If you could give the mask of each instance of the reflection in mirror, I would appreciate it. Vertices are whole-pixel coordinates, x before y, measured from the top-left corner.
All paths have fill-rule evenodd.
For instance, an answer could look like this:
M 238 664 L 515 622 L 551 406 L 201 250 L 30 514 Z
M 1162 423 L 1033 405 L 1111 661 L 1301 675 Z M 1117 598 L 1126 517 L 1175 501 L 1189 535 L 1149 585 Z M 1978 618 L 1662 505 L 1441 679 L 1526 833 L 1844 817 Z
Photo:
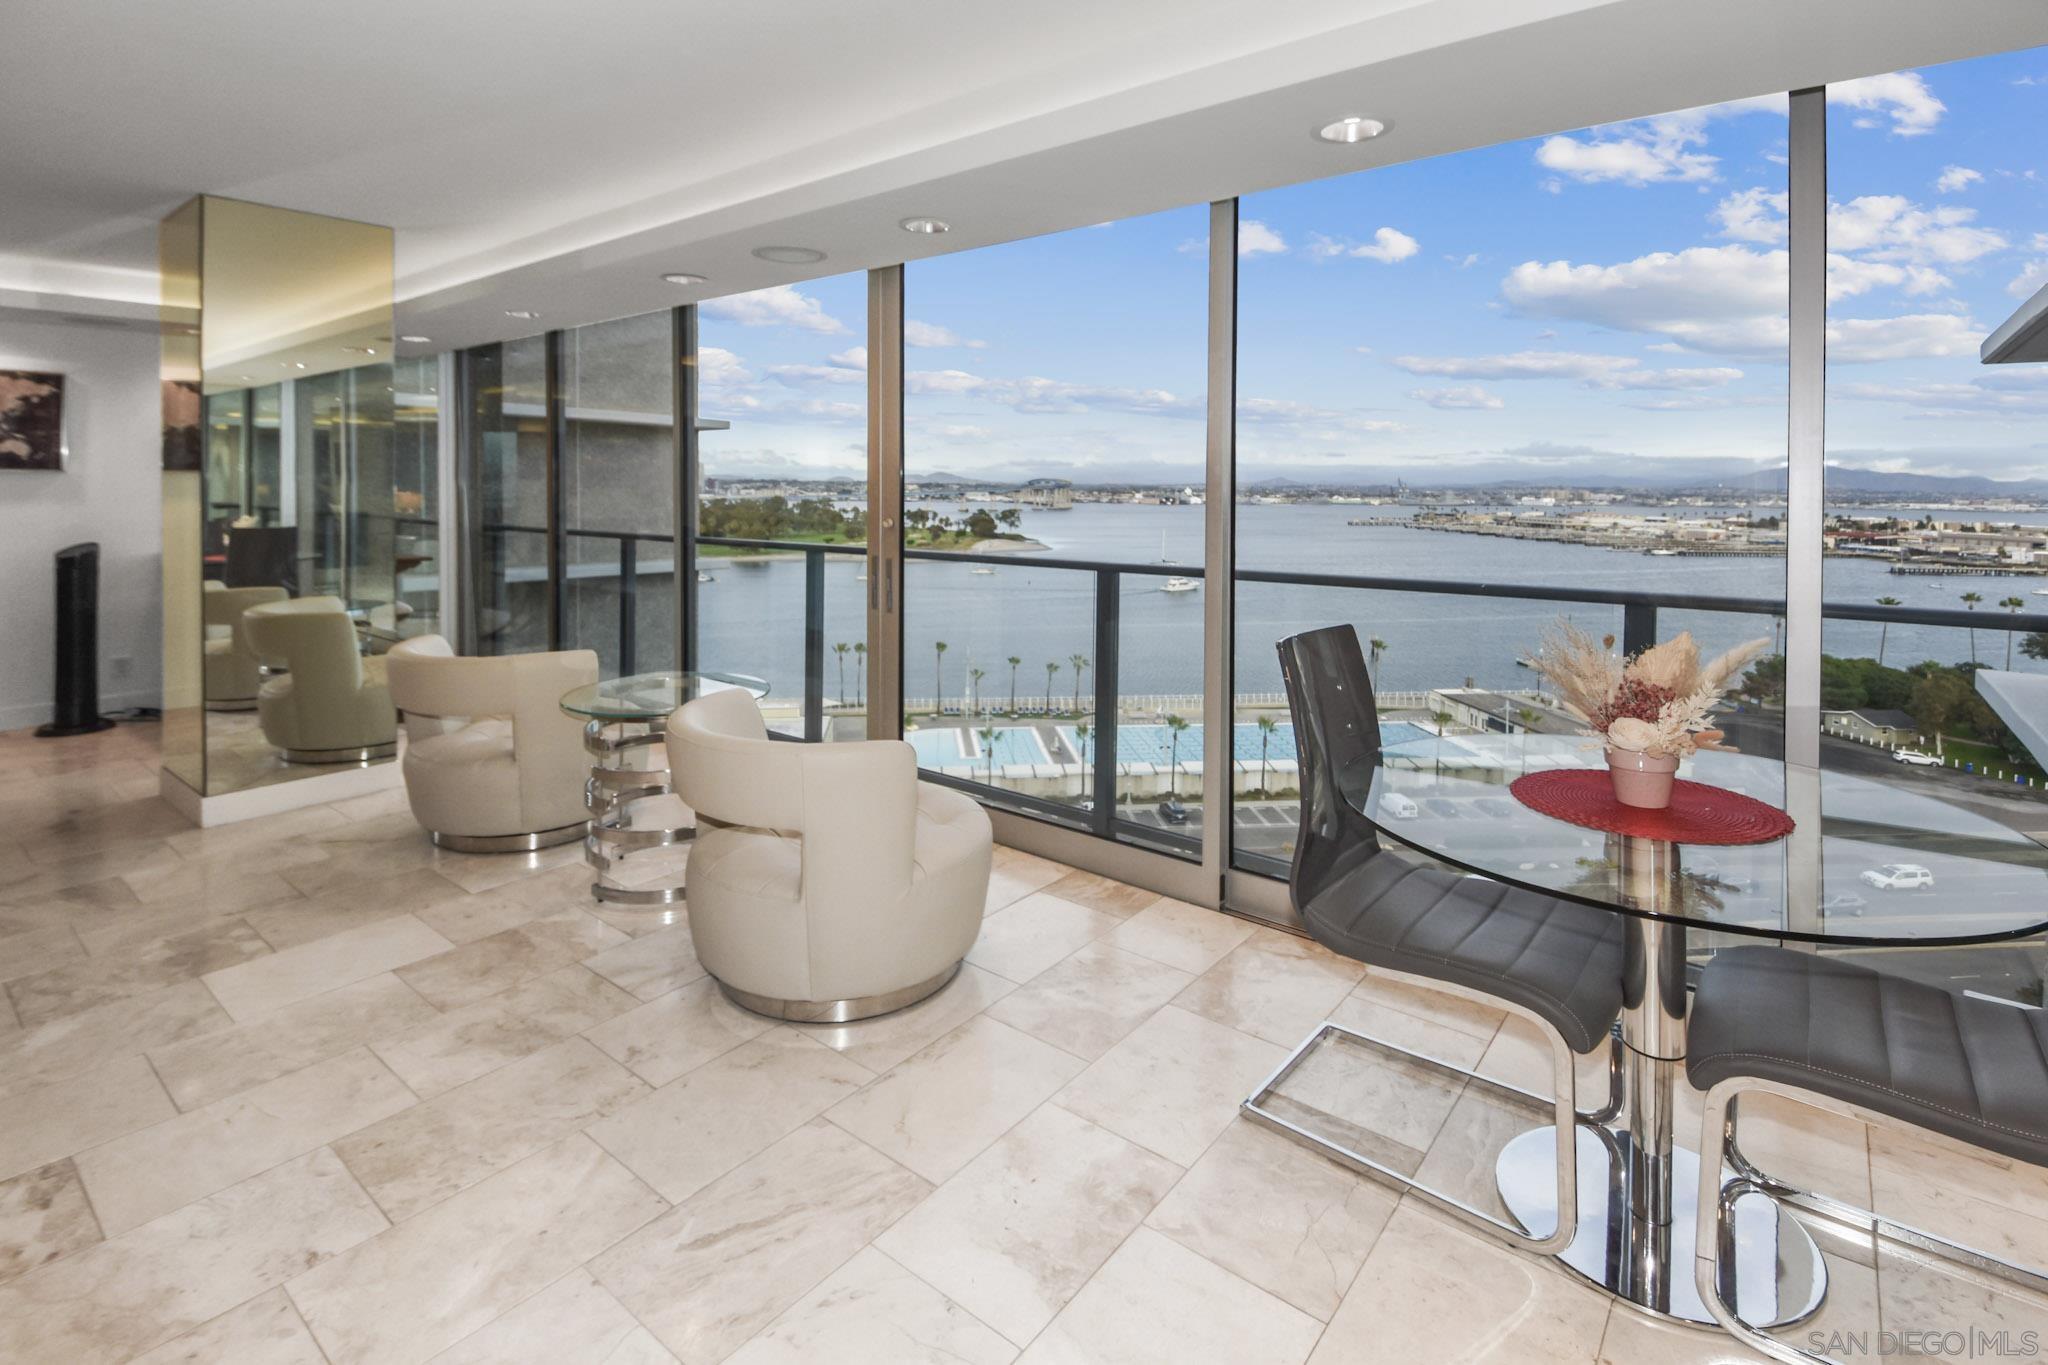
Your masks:
M 166 546 L 191 544 L 192 554 L 166 555 L 166 619 L 188 620 L 198 655 L 191 712 L 203 717 L 203 760 L 165 765 L 206 796 L 388 758 L 395 749 L 394 713 L 384 686 L 382 651 L 410 629 L 415 607 L 401 595 L 400 571 L 417 565 L 418 526 L 401 520 L 400 502 L 423 503 L 417 471 L 401 472 L 391 345 L 392 238 L 389 229 L 203 196 L 165 222 L 165 253 L 177 243 L 192 257 L 189 306 L 166 326 L 166 381 L 198 379 L 197 431 L 177 443 L 194 474 L 166 474 Z M 166 469 L 173 465 L 168 396 Z M 174 348 L 184 368 L 172 375 Z

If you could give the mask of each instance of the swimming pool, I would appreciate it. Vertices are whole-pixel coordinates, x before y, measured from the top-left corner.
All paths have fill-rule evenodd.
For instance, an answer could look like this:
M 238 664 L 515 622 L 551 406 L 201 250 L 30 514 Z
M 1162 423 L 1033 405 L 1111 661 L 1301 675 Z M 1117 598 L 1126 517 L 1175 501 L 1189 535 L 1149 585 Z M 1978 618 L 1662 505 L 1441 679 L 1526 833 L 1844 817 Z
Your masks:
M 913 730 L 904 736 L 917 752 L 919 766 L 929 768 L 964 765 L 984 766 L 990 761 L 974 731 L 951 728 Z M 994 730 L 993 759 L 995 766 L 1044 764 L 1052 761 L 1043 741 L 1032 726 L 1005 726 Z
M 1147 763 L 1163 767 L 1170 762 L 1174 749 L 1169 728 L 1158 724 L 1120 725 L 1117 732 L 1117 760 L 1126 763 Z M 1258 763 L 1264 745 L 1264 756 L 1271 761 L 1295 760 L 1298 756 L 1291 722 L 1278 724 L 1267 740 L 1255 723 L 1239 723 L 1233 726 L 1233 756 L 1240 761 Z M 1383 746 L 1393 746 L 1421 739 L 1435 739 L 1433 732 L 1405 722 L 1383 722 L 1380 727 Z M 1199 760 L 1202 755 L 1203 725 L 1193 723 L 1181 734 L 1178 749 L 1179 761 Z M 1077 753 L 1081 745 L 1073 727 L 1060 727 L 1062 741 Z M 1089 759 L 1094 758 L 1092 738 Z

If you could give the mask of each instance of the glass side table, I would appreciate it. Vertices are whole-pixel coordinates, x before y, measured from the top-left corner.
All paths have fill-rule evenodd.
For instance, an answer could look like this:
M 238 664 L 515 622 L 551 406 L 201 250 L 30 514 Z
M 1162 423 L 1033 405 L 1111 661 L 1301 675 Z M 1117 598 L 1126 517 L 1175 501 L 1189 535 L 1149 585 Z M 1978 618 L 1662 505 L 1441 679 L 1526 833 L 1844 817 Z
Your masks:
M 712 692 L 741 688 L 759 699 L 767 694 L 766 682 L 745 676 L 706 672 L 653 672 L 604 681 L 572 690 L 559 701 L 563 712 L 584 719 L 584 744 L 594 759 L 585 790 L 589 818 L 584 844 L 585 859 L 595 874 L 591 891 L 597 901 L 633 905 L 666 905 L 684 898 L 684 886 L 619 886 L 613 869 L 631 853 L 672 846 L 694 837 L 694 827 L 636 826 L 628 807 L 636 801 L 673 792 L 666 762 L 640 765 L 641 751 L 651 748 L 660 755 L 667 718 L 682 704 Z

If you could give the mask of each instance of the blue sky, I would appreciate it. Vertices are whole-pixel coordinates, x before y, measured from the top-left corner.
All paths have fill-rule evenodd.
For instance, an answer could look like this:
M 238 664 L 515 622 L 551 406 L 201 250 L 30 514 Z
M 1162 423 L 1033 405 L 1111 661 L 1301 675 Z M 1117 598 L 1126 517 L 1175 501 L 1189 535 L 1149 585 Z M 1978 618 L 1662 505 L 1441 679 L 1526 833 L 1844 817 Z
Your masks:
M 1730 473 L 1783 460 L 1785 412 L 1785 100 L 1750 101 L 1465 152 L 1247 196 L 1240 206 L 1239 460 L 1244 477 L 1350 480 Z M 1830 458 L 1850 466 L 1925 473 L 2048 478 L 2048 367 L 1985 369 L 1977 343 L 2048 276 L 2048 48 L 1830 87 Z M 907 274 L 907 467 L 916 473 L 1194 481 L 1203 459 L 1204 205 L 915 263 Z M 712 472 L 854 473 L 864 460 L 864 281 L 855 274 L 713 302 L 704 307 L 706 405 L 736 428 L 705 443 Z

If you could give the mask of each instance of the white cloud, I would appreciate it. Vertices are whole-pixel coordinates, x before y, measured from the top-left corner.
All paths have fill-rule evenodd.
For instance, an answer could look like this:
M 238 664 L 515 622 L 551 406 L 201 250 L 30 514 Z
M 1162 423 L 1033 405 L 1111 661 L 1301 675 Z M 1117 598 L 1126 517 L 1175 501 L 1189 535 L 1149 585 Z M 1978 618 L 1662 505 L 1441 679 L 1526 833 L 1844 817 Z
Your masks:
M 766 367 L 766 375 L 790 387 L 805 387 L 819 383 L 839 385 L 860 384 L 865 383 L 866 376 L 864 371 L 856 368 L 833 365 L 780 364 Z
M 970 424 L 949 424 L 936 427 L 936 434 L 949 439 L 970 440 L 987 440 L 994 434 L 989 428 Z
M 1441 388 L 1412 389 L 1408 395 L 1435 408 L 1449 410 L 1499 410 L 1505 406 L 1504 400 L 1476 384 Z
M 982 349 L 987 345 L 983 341 L 966 339 L 948 327 L 914 320 L 906 320 L 904 324 L 904 341 L 907 346 L 922 348 L 959 348 Z M 861 347 L 864 364 L 865 350 Z
M 1467 269 L 1479 263 L 1482 258 L 1479 253 L 1473 252 L 1461 256 L 1446 254 L 1443 259 L 1461 269 Z
M 1688 148 L 1705 139 L 1695 131 L 1668 130 L 1664 133 L 1645 136 L 1599 137 L 1584 141 L 1565 135 L 1552 136 L 1539 145 L 1535 156 L 1539 165 L 1582 183 L 1616 181 L 1636 187 L 1662 181 L 1698 181 L 1714 179 L 1717 158 Z
M 792 285 L 782 285 L 706 301 L 699 306 L 705 315 L 747 326 L 787 326 L 810 332 L 829 335 L 846 333 L 848 329 L 844 323 L 826 313 L 818 299 L 801 293 Z
M 1376 434 L 1394 433 L 1407 430 L 1407 425 L 1396 420 L 1366 417 L 1359 413 L 1325 408 L 1293 400 L 1251 397 L 1239 401 L 1238 416 L 1242 423 L 1262 427 L 1294 429 L 1298 431 L 1354 432 Z
M 2044 286 L 2048 286 L 2048 255 L 2034 257 L 2024 262 L 2020 272 L 2006 285 L 2006 292 L 2016 298 L 2027 299 Z M 2029 250 L 2036 252 L 2048 252 L 2048 233 L 2036 233 L 2029 243 Z
M 1359 243 L 1330 238 L 1321 234 L 1313 234 L 1309 251 L 1310 256 L 1318 261 L 1344 258 L 1369 259 L 1389 264 L 1410 258 L 1420 250 L 1416 239 L 1392 227 L 1383 226 L 1377 229 L 1371 242 Z
M 1690 351 L 1782 360 L 1787 342 L 1787 253 L 1733 244 L 1654 253 L 1613 265 L 1575 265 L 1567 261 L 1524 262 L 1502 281 L 1502 299 L 1520 312 L 1654 335 Z M 1835 320 L 1829 324 L 1829 359 L 1844 362 L 1966 354 L 1974 350 L 1982 332 L 1969 318 L 1953 313 L 1922 313 L 1890 318 Z M 1881 285 L 1924 290 L 1938 274 L 1892 263 L 1839 258 L 1830 261 L 1829 292 L 1835 298 L 1857 295 Z
M 1831 84 L 1826 87 L 1826 102 L 1891 118 L 1891 133 L 1897 136 L 1919 136 L 1931 132 L 1947 108 L 1929 89 L 1923 77 L 1913 72 L 1895 72 Z
M 1732 239 L 1768 245 L 1778 244 L 1786 240 L 1789 197 L 1785 192 L 1773 192 L 1757 187 L 1730 194 L 1719 202 L 1713 214 L 1721 226 L 1721 235 Z
M 1721 386 L 1742 378 L 1742 371 L 1731 367 L 1644 369 L 1635 357 L 1559 351 L 1525 351 L 1516 353 L 1465 357 L 1396 356 L 1391 363 L 1407 372 L 1422 375 L 1497 380 L 1542 379 L 1579 380 L 1588 388 L 1643 390 L 1687 390 Z M 1429 390 L 1434 393 L 1456 390 Z
M 1984 177 L 1980 171 L 1956 165 L 1947 165 L 1934 183 L 1937 191 L 1943 193 L 1955 193 L 1963 190 L 1973 183 L 1982 181 Z
M 2019 382 L 1964 381 L 1897 384 L 1838 383 L 1830 387 L 1830 396 L 1911 406 L 1916 417 L 1992 417 L 2048 413 L 2048 384 Z
M 698 369 L 700 385 L 717 389 L 739 387 L 752 383 L 755 377 L 736 354 L 729 350 L 714 346 L 699 346 Z
M 1464 357 L 1399 356 L 1389 362 L 1406 372 L 1419 375 L 1495 380 L 1559 378 L 1590 380 L 1640 364 L 1631 357 L 1556 351 L 1524 351 L 1515 353 Z
M 867 368 L 867 350 L 865 346 L 855 346 L 828 356 L 828 360 L 834 365 L 849 368 L 863 370 Z
M 1282 253 L 1288 248 L 1282 235 L 1262 222 L 1255 220 L 1243 220 L 1238 225 L 1237 252 L 1240 257 Z
M 1976 356 L 1985 331 L 1966 316 L 1949 313 L 1936 313 L 1872 319 L 1846 319 L 1831 321 L 1827 328 L 1827 354 L 1830 362 L 1850 363 L 1955 356 Z
M 1192 418 L 1206 415 L 1202 399 L 1185 397 L 1160 389 L 1139 389 L 1078 384 L 1041 377 L 994 379 L 955 369 L 936 371 L 912 371 L 905 375 L 906 390 L 911 393 L 967 396 L 1003 405 L 1020 412 L 1039 413 L 1104 411 Z
M 1844 204 L 1830 203 L 1826 233 L 1831 251 L 1862 252 L 1877 260 L 1904 260 L 1924 264 L 1963 265 L 2010 245 L 1997 231 L 1973 226 L 1977 210 L 1953 204 L 1924 208 L 1901 196 L 1860 196 Z

